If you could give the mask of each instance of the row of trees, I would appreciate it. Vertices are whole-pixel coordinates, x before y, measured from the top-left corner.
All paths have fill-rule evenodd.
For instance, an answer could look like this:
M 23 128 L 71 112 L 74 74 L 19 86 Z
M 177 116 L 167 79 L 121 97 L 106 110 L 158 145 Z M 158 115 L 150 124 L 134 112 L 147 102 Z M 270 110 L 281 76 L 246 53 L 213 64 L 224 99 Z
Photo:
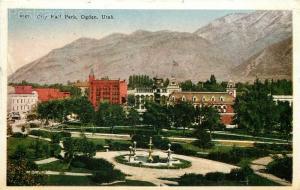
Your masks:
M 226 90 L 227 82 L 224 82 L 218 83 L 215 76 L 213 75 L 211 75 L 209 80 L 208 80 L 204 82 L 199 81 L 199 82 L 195 84 L 190 80 L 185 81 L 181 83 L 180 82 L 180 87 L 181 87 L 183 91 L 219 91 L 224 91 Z
M 153 85 L 153 79 L 146 75 L 132 75 L 130 76 L 129 77 L 129 82 L 128 87 L 132 89 L 136 88 L 137 87 L 152 87 Z
M 267 89 L 265 84 L 256 79 L 255 83 L 243 91 L 237 98 L 234 107 L 236 114 L 235 118 L 235 122 L 240 128 L 244 128 L 249 132 L 255 135 L 260 134 L 264 134 L 272 132 L 276 132 L 285 135 L 287 138 L 292 130 L 292 108 L 288 102 L 281 102 L 275 103 L 272 96 L 269 92 L 268 87 Z

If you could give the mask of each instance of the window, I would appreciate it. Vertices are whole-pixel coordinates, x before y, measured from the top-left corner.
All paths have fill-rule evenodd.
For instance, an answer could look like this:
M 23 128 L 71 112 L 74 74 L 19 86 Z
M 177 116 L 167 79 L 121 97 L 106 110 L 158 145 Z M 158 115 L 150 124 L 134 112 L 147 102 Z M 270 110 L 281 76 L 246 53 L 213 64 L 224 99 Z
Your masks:
M 197 100 L 198 99 L 194 96 L 192 99 L 193 102 L 196 102 Z
M 182 101 L 186 101 L 186 99 L 184 95 L 182 98 Z
M 221 101 L 222 101 L 223 103 L 224 99 L 221 95 L 220 100 Z
M 211 101 L 215 102 L 213 101 L 215 101 L 215 97 L 213 96 L 212 95 Z
M 206 99 L 203 95 L 202 100 L 203 102 L 207 100 Z
M 175 101 L 175 96 L 172 96 L 172 101 Z

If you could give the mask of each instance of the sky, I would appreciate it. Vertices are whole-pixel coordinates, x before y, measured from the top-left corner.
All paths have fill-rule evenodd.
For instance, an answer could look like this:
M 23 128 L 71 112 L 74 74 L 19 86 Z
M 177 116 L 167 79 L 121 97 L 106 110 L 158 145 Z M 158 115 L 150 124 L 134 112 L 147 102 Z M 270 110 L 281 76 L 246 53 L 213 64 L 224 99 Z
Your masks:
M 75 10 L 53 9 L 10 9 L 8 16 L 8 74 L 11 74 L 22 66 L 31 62 L 49 53 L 52 49 L 59 48 L 81 37 L 85 37 L 99 39 L 113 33 L 123 33 L 128 34 L 138 30 L 146 30 L 150 31 L 169 30 L 183 32 L 193 32 L 212 21 L 227 14 L 249 12 L 245 10 L 125 10 L 109 9 L 103 10 L 79 9 Z M 112 15 L 113 19 L 102 19 L 102 15 Z M 89 16 L 95 16 L 99 19 L 85 19 Z M 73 18 L 69 18 L 74 15 L 77 19 Z

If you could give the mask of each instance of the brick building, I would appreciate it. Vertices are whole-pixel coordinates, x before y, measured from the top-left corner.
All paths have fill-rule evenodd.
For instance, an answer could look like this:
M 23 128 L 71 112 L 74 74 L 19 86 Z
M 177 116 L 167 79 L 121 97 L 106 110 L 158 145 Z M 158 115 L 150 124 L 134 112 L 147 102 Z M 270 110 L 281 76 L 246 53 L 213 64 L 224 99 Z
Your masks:
M 52 88 L 35 88 L 34 91 L 36 91 L 38 95 L 38 100 L 41 102 L 43 102 L 51 100 L 62 99 L 70 97 L 70 92 L 62 92 L 58 89 Z
M 122 104 L 126 102 L 127 94 L 127 85 L 125 80 L 115 80 L 103 79 L 99 80 L 95 78 L 93 70 L 92 69 L 89 75 L 89 99 L 93 105 L 95 109 L 96 109 L 99 104 L 100 103 L 106 101 L 112 104 Z
M 195 107 L 198 106 L 200 107 L 205 106 L 211 106 L 215 107 L 218 111 L 220 115 L 221 122 L 225 125 L 228 126 L 232 124 L 233 116 L 235 115 L 233 107 L 234 101 L 235 103 L 236 93 L 235 84 L 231 81 L 228 82 L 228 83 L 226 92 L 173 92 L 169 97 L 169 103 L 172 104 L 176 104 L 176 102 L 183 101 L 188 101 L 192 103 Z

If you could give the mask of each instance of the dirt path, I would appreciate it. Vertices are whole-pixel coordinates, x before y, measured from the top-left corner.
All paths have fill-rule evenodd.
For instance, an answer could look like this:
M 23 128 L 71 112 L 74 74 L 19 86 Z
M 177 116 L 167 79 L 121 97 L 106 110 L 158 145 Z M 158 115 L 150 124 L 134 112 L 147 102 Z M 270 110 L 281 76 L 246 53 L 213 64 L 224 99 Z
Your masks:
M 118 163 L 114 159 L 114 157 L 125 154 L 128 154 L 128 151 L 112 151 L 110 152 L 97 152 L 95 158 L 101 158 L 105 159 L 114 164 L 116 169 L 119 169 L 126 174 L 130 175 L 127 179 L 137 180 L 148 181 L 153 183 L 159 186 L 173 183 L 175 183 L 167 180 L 158 179 L 161 178 L 176 178 L 187 173 L 192 173 L 205 174 L 209 172 L 214 172 L 218 171 L 220 172 L 229 173 L 232 168 L 238 168 L 235 166 L 215 161 L 194 157 L 173 154 L 173 157 L 187 160 L 191 162 L 192 166 L 188 168 L 182 169 L 159 169 L 134 167 Z M 158 155 L 166 157 L 166 153 L 159 150 L 154 150 L 154 155 Z M 137 153 L 139 155 L 147 155 L 147 152 L 144 150 L 138 150 Z

